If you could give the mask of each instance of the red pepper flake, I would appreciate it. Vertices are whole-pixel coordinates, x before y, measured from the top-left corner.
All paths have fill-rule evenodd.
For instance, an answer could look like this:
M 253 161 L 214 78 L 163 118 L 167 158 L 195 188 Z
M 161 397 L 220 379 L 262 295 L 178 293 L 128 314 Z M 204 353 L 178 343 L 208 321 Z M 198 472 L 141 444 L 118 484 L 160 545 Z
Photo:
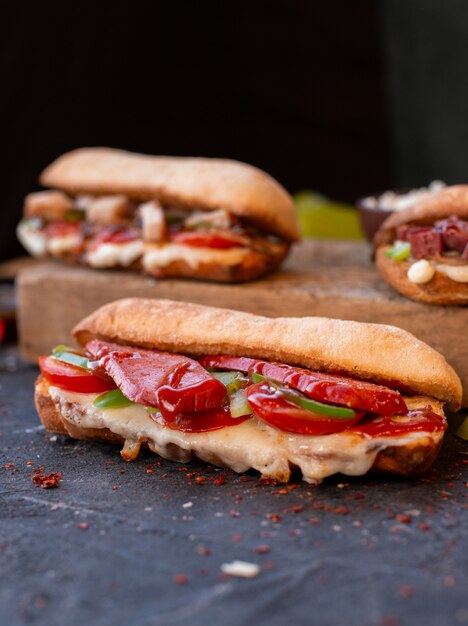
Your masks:
M 195 482 L 198 484 L 202 484 L 206 482 L 206 477 L 202 476 L 199 476 L 195 477 Z
M 293 505 L 289 510 L 294 513 L 298 513 L 303 511 L 304 510 L 304 506 L 302 505 Z
M 415 588 L 409 585 L 404 585 L 400 587 L 399 592 L 401 596 L 407 598 L 412 597 L 415 593 Z
M 242 539 L 242 535 L 238 534 L 232 536 L 232 541 L 235 542 L 240 542 Z
M 244 483 L 250 482 L 253 480 L 249 477 L 247 476 L 243 476 L 240 478 L 240 482 L 246 482 Z
M 197 554 L 200 556 L 208 556 L 211 554 L 211 550 L 208 548 L 204 546 L 198 546 L 197 549 Z
M 270 552 L 271 551 L 271 547 L 267 544 L 261 544 L 255 548 L 255 552 L 259 554 L 266 554 Z
M 364 494 L 361 492 L 357 492 L 354 497 L 357 500 L 361 499 L 365 499 L 365 494 Z
M 455 586 L 455 578 L 451 575 L 445 577 L 444 584 L 446 587 L 450 588 Z
M 146 469 L 146 473 L 149 474 L 155 473 L 154 472 L 154 470 L 152 469 Z
M 44 489 L 57 488 L 62 477 L 62 473 L 52 473 L 48 475 L 43 474 L 39 473 L 35 473 L 32 477 L 32 481 L 33 481 L 36 487 L 40 487 Z
M 76 528 L 82 529 L 84 530 L 89 528 L 89 526 L 88 522 L 79 522 L 76 526 L 78 527 Z
M 408 515 L 399 514 L 398 516 L 397 514 L 395 519 L 400 523 L 406 524 L 410 524 L 412 520 L 412 518 Z
M 263 568 L 266 570 L 272 570 L 275 568 L 275 564 L 273 561 L 269 560 L 270 561 L 266 561 L 263 565 Z
M 266 518 L 270 519 L 273 523 L 280 523 L 281 521 L 281 517 L 279 514 L 275 513 L 268 513 L 267 515 L 266 513 Z
M 221 474 L 212 482 L 216 485 L 221 485 L 225 484 L 226 481 L 225 476 L 224 474 Z
M 312 517 L 308 519 L 309 523 L 313 525 L 317 525 L 321 523 L 317 517 Z
M 240 517 L 240 513 L 239 512 L 235 510 L 231 510 L 230 513 L 231 517 L 236 518 Z
M 112 488 L 113 492 L 114 491 L 118 490 L 118 486 L 117 485 L 113 485 Z
M 174 582 L 179 585 L 183 585 L 187 583 L 188 579 L 186 575 L 184 574 L 176 574 L 173 578 Z
M 7 463 L 4 467 L 4 468 L 9 469 L 14 468 L 14 464 L 12 463 Z
M 33 463 L 32 461 L 28 461 L 27 463 L 26 461 L 26 465 L 30 466 L 34 464 Z
M 379 626 L 397 626 L 400 622 L 398 617 L 393 615 L 386 615 L 388 616 L 383 616 L 379 624 Z
M 430 530 L 430 526 L 428 524 L 424 523 L 418 523 L 418 528 L 424 532 L 428 531 Z
M 337 507 L 336 507 L 333 512 L 336 514 L 341 515 L 346 515 L 350 514 L 350 510 L 346 505 L 342 505 Z
M 179 470 L 177 471 L 188 471 L 188 468 L 186 467 L 181 467 L 177 469 Z

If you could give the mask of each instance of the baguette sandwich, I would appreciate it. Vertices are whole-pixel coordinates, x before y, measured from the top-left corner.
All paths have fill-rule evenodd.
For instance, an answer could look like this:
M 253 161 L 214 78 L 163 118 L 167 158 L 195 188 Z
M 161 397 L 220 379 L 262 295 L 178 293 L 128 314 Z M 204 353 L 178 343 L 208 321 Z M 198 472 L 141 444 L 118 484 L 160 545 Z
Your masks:
M 377 233 L 374 240 L 376 264 L 383 278 L 395 289 L 402 294 L 414 300 L 432 304 L 447 305 L 468 305 L 468 185 L 458 185 L 445 188 L 437 192 L 427 195 L 408 208 L 390 215 Z
M 299 227 L 291 196 L 271 177 L 254 167 L 230 160 L 149 156 L 105 148 L 83 148 L 64 154 L 44 170 L 39 182 L 50 189 L 26 196 L 23 219 L 17 229 L 19 240 L 33 256 L 54 258 L 95 268 L 122 267 L 144 272 L 157 278 L 182 277 L 225 282 L 239 282 L 254 279 L 276 268 L 285 257 L 292 242 L 299 240 Z
M 264 477 L 287 482 L 293 469 L 299 469 L 305 481 L 316 483 L 333 474 L 362 475 L 372 469 L 404 475 L 418 474 L 428 468 L 436 456 L 446 428 L 443 405 L 455 410 L 461 405 L 461 380 L 440 354 L 407 332 L 391 326 L 310 317 L 270 319 L 246 313 L 179 302 L 131 298 L 107 304 L 79 323 L 73 333 L 82 350 L 58 346 L 50 356 L 40 357 L 41 374 L 35 385 L 35 403 L 45 429 L 78 439 L 120 443 L 125 460 L 135 460 L 142 445 L 165 458 L 186 463 L 193 457 L 240 472 L 254 468 Z

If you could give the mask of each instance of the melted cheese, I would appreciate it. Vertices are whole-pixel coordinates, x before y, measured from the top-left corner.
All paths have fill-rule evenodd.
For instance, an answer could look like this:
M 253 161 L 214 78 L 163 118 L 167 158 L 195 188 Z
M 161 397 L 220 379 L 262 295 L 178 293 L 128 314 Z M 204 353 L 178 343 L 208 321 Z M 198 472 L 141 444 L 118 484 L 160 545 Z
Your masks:
M 436 271 L 442 273 L 452 280 L 456 282 L 463 283 L 468 283 L 468 264 L 461 265 L 436 264 Z
M 144 269 L 149 272 L 156 269 L 166 267 L 172 263 L 178 261 L 183 261 L 195 270 L 203 263 L 207 263 L 221 265 L 232 265 L 241 264 L 249 249 L 237 247 L 225 250 L 219 249 L 196 247 L 180 244 L 171 243 L 158 246 L 153 246 L 147 245 L 143 260 Z
M 144 246 L 142 240 L 136 240 L 126 243 L 115 244 L 113 243 L 103 243 L 93 250 L 87 252 L 87 260 L 90 266 L 97 268 L 106 268 L 118 266 L 128 267 L 142 255 Z
M 237 472 L 244 472 L 254 467 L 263 476 L 286 482 L 289 478 L 292 466 L 299 467 L 306 482 L 315 483 L 328 476 L 339 472 L 350 475 L 363 475 L 371 468 L 379 451 L 391 446 L 402 446 L 419 438 L 429 437 L 438 441 L 443 434 L 419 432 L 392 438 L 372 438 L 350 433 L 340 433 L 323 436 L 312 436 L 287 433 L 266 425 L 254 417 L 236 426 L 203 433 L 187 433 L 162 427 L 151 419 L 144 407 L 137 405 L 126 408 L 101 410 L 94 407 L 92 403 L 96 396 L 91 394 L 72 393 L 50 386 L 49 391 L 64 421 L 80 428 L 106 428 L 131 443 L 146 442 L 150 449 L 165 458 L 186 463 L 194 456 L 210 463 L 230 468 Z

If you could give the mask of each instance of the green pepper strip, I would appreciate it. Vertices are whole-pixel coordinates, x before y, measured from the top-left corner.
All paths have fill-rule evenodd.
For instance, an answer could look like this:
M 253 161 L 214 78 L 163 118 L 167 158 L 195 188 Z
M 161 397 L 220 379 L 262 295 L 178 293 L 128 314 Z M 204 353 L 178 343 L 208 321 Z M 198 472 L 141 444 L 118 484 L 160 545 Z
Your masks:
M 104 393 L 97 396 L 93 402 L 93 405 L 98 408 L 103 409 L 123 408 L 135 404 L 124 396 L 120 389 L 115 389 Z
M 81 368 L 88 369 L 88 365 L 89 361 L 85 356 L 71 352 L 58 350 L 63 346 L 59 346 L 53 350 L 52 357 L 58 360 Z
M 226 388 L 228 395 L 231 395 L 241 389 L 247 386 L 248 380 L 241 371 L 236 371 L 220 372 L 214 371 L 210 373 L 212 373 L 213 377 L 220 381 Z
M 385 251 L 385 255 L 395 261 L 400 262 L 406 260 L 410 256 L 411 252 L 411 243 L 402 241 L 396 241 L 393 247 Z
M 339 419 L 355 419 L 355 411 L 349 408 L 333 406 L 312 400 L 289 388 L 284 387 L 275 381 L 256 373 L 251 373 L 252 383 L 265 382 L 279 392 L 284 399 L 304 409 L 320 414 Z

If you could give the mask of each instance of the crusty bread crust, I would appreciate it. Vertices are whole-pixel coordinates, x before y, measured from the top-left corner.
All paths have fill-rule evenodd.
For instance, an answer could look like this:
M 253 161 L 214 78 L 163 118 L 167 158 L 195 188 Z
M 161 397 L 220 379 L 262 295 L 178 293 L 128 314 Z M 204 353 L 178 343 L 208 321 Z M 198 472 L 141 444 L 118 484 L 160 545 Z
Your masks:
M 419 438 L 400 446 L 392 446 L 379 452 L 370 471 L 378 471 L 406 476 L 419 474 L 427 470 L 432 464 L 438 453 L 443 437 L 443 432 L 438 440 L 425 436 Z M 47 431 L 69 436 L 79 440 L 119 444 L 124 445 L 124 439 L 108 429 L 81 428 L 63 419 L 48 392 L 49 384 L 41 375 L 36 382 L 35 389 L 35 404 L 42 423 Z M 177 460 L 177 454 L 174 452 L 174 460 Z M 281 476 L 277 480 L 284 480 Z
M 463 219 L 468 219 L 468 185 L 455 185 L 442 189 L 441 191 L 429 194 L 418 202 L 401 211 L 394 211 L 384 222 L 374 238 L 374 246 L 377 248 L 383 245 L 392 244 L 394 241 L 397 227 L 406 224 L 432 225 L 436 221 L 455 215 Z
M 396 386 L 411 393 L 433 397 L 448 403 L 454 409 L 459 408 L 462 395 L 461 381 L 442 355 L 404 330 L 391 326 L 313 317 L 272 319 L 241 312 L 187 303 L 135 298 L 128 298 L 105 305 L 80 322 L 72 332 L 82 346 L 94 337 L 118 343 L 194 355 L 221 354 L 262 358 L 319 370 L 340 372 L 358 378 Z
M 264 172 L 252 166 L 231 160 L 153 156 L 144 155 L 106 148 L 82 148 L 63 155 L 45 169 L 39 178 L 42 185 L 61 189 L 71 194 L 83 193 L 96 195 L 121 193 L 138 200 L 156 199 L 165 204 L 195 209 L 212 210 L 223 208 L 262 227 L 265 231 L 294 242 L 300 238 L 299 226 L 292 199 L 280 184 Z
M 396 262 L 387 257 L 385 253 L 391 246 L 383 245 L 378 248 L 376 252 L 375 261 L 378 269 L 383 278 L 397 291 L 408 298 L 425 303 L 439 305 L 455 305 L 459 306 L 468 305 L 468 284 L 457 282 L 449 278 L 440 272 L 436 272 L 433 278 L 428 282 L 424 284 L 416 284 L 410 281 L 407 276 L 408 270 L 413 263 L 409 261 Z

